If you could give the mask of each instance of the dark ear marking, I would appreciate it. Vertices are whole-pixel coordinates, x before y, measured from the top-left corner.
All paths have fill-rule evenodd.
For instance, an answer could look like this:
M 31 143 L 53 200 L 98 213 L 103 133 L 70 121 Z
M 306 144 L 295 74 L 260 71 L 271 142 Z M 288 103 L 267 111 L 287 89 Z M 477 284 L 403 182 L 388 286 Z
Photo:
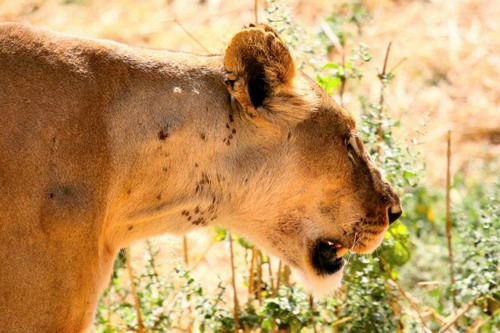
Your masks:
M 255 61 L 249 61 L 250 63 L 247 68 L 249 73 L 248 82 L 248 92 L 251 101 L 254 107 L 257 108 L 263 105 L 265 99 L 269 96 L 271 89 L 269 84 L 266 80 L 264 67 L 262 64 Z

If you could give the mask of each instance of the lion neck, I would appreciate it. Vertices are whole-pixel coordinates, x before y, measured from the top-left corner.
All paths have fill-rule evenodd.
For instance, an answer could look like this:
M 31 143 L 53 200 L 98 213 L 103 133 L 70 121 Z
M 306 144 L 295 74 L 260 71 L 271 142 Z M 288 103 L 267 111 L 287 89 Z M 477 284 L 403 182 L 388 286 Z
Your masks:
M 221 223 L 235 216 L 240 209 L 243 193 L 270 155 L 271 150 L 261 145 L 262 130 L 248 120 L 232 103 L 223 81 L 220 59 L 215 57 L 202 59 L 195 57 L 195 65 L 189 66 L 175 62 L 161 71 L 155 71 L 154 78 L 143 72 L 133 74 L 126 96 L 114 105 L 108 121 L 111 145 L 112 177 L 107 214 L 103 234 L 112 248 L 122 247 L 134 240 L 163 233 L 182 233 L 211 224 Z M 273 142 L 266 140 L 267 145 Z

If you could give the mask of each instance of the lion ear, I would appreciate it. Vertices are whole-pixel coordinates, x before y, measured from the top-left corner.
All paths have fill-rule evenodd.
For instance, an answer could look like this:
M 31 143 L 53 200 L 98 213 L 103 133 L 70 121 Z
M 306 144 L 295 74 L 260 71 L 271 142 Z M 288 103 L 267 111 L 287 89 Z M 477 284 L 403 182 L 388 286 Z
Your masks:
M 279 116 L 288 115 L 294 118 L 304 118 L 300 115 L 307 106 L 307 102 L 298 94 L 295 84 L 296 71 L 295 64 L 287 47 L 272 28 L 263 24 L 258 25 L 251 25 L 236 34 L 232 39 L 227 48 L 224 56 L 225 82 L 230 93 L 247 112 L 254 117 L 258 116 L 260 111 L 265 111 L 270 115 Z M 299 111 L 295 109 L 303 109 Z

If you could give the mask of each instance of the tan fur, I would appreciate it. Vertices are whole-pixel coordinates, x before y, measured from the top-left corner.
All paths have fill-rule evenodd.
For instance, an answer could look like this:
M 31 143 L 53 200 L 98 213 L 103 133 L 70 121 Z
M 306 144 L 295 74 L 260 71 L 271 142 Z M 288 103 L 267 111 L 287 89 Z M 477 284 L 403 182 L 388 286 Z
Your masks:
M 76 38 L 15 24 L 0 24 L 0 181 L 0 332 L 79 332 L 90 328 L 99 295 L 107 283 L 117 251 L 134 240 L 167 232 L 184 233 L 202 226 L 217 225 L 236 231 L 287 262 L 302 273 L 312 288 L 321 291 L 332 290 L 341 278 L 341 272 L 328 276 L 317 275 L 311 266 L 309 252 L 312 242 L 318 239 L 337 239 L 359 253 L 372 251 L 380 242 L 388 224 L 387 208 L 398 204 L 398 198 L 370 161 L 361 142 L 354 134 L 354 121 L 307 77 L 297 74 L 289 52 L 274 31 L 266 25 L 244 29 L 233 38 L 224 57 L 214 56 L 207 57 L 135 48 L 107 41 Z M 254 68 L 262 68 L 267 86 L 266 98 L 256 108 L 249 94 L 249 82 Z M 346 139 L 353 143 L 349 153 L 346 147 Z

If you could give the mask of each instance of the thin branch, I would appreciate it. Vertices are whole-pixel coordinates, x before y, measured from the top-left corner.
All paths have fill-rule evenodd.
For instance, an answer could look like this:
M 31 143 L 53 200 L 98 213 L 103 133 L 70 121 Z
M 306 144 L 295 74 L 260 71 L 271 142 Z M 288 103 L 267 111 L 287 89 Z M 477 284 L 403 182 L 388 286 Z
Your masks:
M 230 232 L 228 235 L 229 239 L 230 249 L 230 253 L 231 271 L 232 276 L 233 298 L 234 302 L 233 311 L 234 320 L 235 322 L 234 331 L 237 332 L 239 331 L 239 304 L 237 294 L 236 284 L 236 280 L 234 258 L 233 244 L 232 235 Z
M 343 75 L 339 78 L 341 79 L 340 96 L 340 102 L 341 106 L 344 106 L 343 100 L 343 96 L 344 94 L 347 81 L 345 66 L 345 49 L 342 49 L 342 67 Z
M 441 325 L 444 325 L 446 322 L 446 318 L 443 318 L 440 314 L 439 315 L 435 309 L 429 306 L 426 306 L 425 309 L 428 313 L 426 313 L 422 316 L 430 315 L 433 319 L 434 318 L 436 322 L 437 322 Z M 447 333 L 459 333 L 459 332 L 456 328 L 452 327 L 449 327 Z
M 140 301 L 137 292 L 135 284 L 134 272 L 133 270 L 131 258 L 129 251 L 129 248 L 126 248 L 124 252 L 125 252 L 126 264 L 129 276 L 131 287 L 132 294 L 134 301 L 134 306 L 136 311 L 138 324 L 138 331 L 139 333 L 143 333 L 144 331 L 144 326 L 142 318 L 142 315 L 140 307 Z
M 257 279 L 256 283 L 257 289 L 257 298 L 260 304 L 261 301 L 261 297 L 262 279 L 262 269 L 263 259 L 262 252 L 259 250 L 257 250 Z
M 274 289 L 274 281 L 272 269 L 271 260 L 270 256 L 268 254 L 267 259 L 268 263 L 268 270 L 270 282 L 270 290 L 273 291 Z
M 426 324 L 424 319 L 413 297 L 402 288 L 400 284 L 395 281 L 391 279 L 387 281 L 398 290 L 401 295 L 405 298 L 413 309 L 417 314 L 426 332 L 432 332 Z
M 188 244 L 188 239 L 186 235 L 183 235 L 183 247 L 184 261 L 186 269 L 189 269 L 189 263 Z M 187 328 L 188 332 L 192 332 L 193 331 L 192 326 L 192 319 L 190 314 L 193 312 L 193 308 L 191 303 L 189 306 L 190 312 L 188 315 L 188 326 Z
M 344 48 L 342 45 L 340 40 L 333 30 L 331 29 L 329 25 L 324 22 L 320 23 L 320 27 L 323 32 L 327 37 L 335 48 L 340 52 L 344 53 Z
M 111 295 L 112 289 L 111 290 L 112 282 L 110 282 L 110 283 L 107 296 L 106 298 L 107 308 L 107 320 L 106 327 L 108 331 L 111 331 L 111 329 L 113 326 L 111 322 L 112 319 L 111 314 L 112 294 Z
M 390 69 L 391 74 L 392 73 L 402 64 L 409 58 L 405 57 L 403 58 L 395 65 Z
M 453 305 L 453 312 L 456 307 L 456 296 L 453 287 L 455 285 L 454 270 L 454 260 L 452 244 L 452 233 L 451 210 L 451 170 L 451 131 L 448 131 L 447 138 L 447 154 L 446 177 L 446 233 L 448 249 L 450 270 L 450 279 L 452 290 L 451 290 Z
M 384 95 L 384 91 L 386 86 L 386 82 L 387 66 L 391 48 L 392 44 L 392 40 L 387 47 L 385 56 L 382 70 L 378 75 L 380 81 L 382 85 L 380 96 L 379 104 L 381 108 L 383 108 L 385 100 Z
M 390 52 L 392 44 L 392 40 L 388 45 L 387 47 L 385 56 L 384 61 L 383 68 L 381 74 L 381 75 L 383 78 L 386 74 L 387 66 Z
M 345 317 L 336 321 L 331 324 L 332 327 L 337 327 L 348 321 L 352 319 L 352 317 L 350 316 L 346 317 Z
M 479 318 L 464 332 L 467 333 L 473 333 L 478 332 L 479 329 L 484 325 L 489 322 L 489 321 L 500 313 L 500 309 L 497 309 L 491 316 L 484 318 Z
M 290 280 L 291 270 L 289 266 L 285 264 L 283 271 L 283 281 L 286 286 L 288 287 L 292 286 L 290 284 Z
M 187 269 L 188 266 L 189 268 L 189 263 L 188 246 L 188 240 L 186 235 L 183 235 L 183 247 L 184 263 Z
M 311 312 L 312 313 L 314 314 L 315 309 L 314 306 L 314 298 L 312 294 L 309 297 L 309 304 Z M 314 320 L 312 324 L 313 326 L 313 333 L 317 333 L 317 331 L 316 326 Z
M 207 246 L 204 250 L 194 261 L 191 265 L 190 269 L 191 271 L 195 269 L 201 262 L 205 257 L 208 252 L 217 242 L 218 241 L 214 238 Z
M 274 291 L 274 295 L 275 297 L 276 295 L 277 297 L 281 282 L 282 266 L 282 262 L 280 259 L 277 273 L 276 284 Z
M 254 0 L 254 13 L 255 23 L 257 24 L 259 23 L 258 12 L 258 8 L 259 6 L 258 1 L 260 0 Z
M 438 332 L 438 333 L 442 333 L 447 332 L 450 327 L 461 317 L 470 310 L 477 300 L 481 298 L 481 296 L 477 297 L 471 301 L 461 306 L 457 311 L 455 315 L 453 315 L 450 319 L 448 316 L 446 323 L 442 326 Z
M 255 264 L 257 252 L 257 250 L 254 245 L 253 247 L 252 245 L 252 253 L 250 269 L 249 274 L 248 296 L 248 302 L 250 302 L 253 297 L 252 297 L 254 290 L 254 286 Z
M 207 53 L 210 54 L 212 53 L 193 35 L 179 22 L 177 18 L 174 18 L 173 21 L 174 22 L 192 39 Z

